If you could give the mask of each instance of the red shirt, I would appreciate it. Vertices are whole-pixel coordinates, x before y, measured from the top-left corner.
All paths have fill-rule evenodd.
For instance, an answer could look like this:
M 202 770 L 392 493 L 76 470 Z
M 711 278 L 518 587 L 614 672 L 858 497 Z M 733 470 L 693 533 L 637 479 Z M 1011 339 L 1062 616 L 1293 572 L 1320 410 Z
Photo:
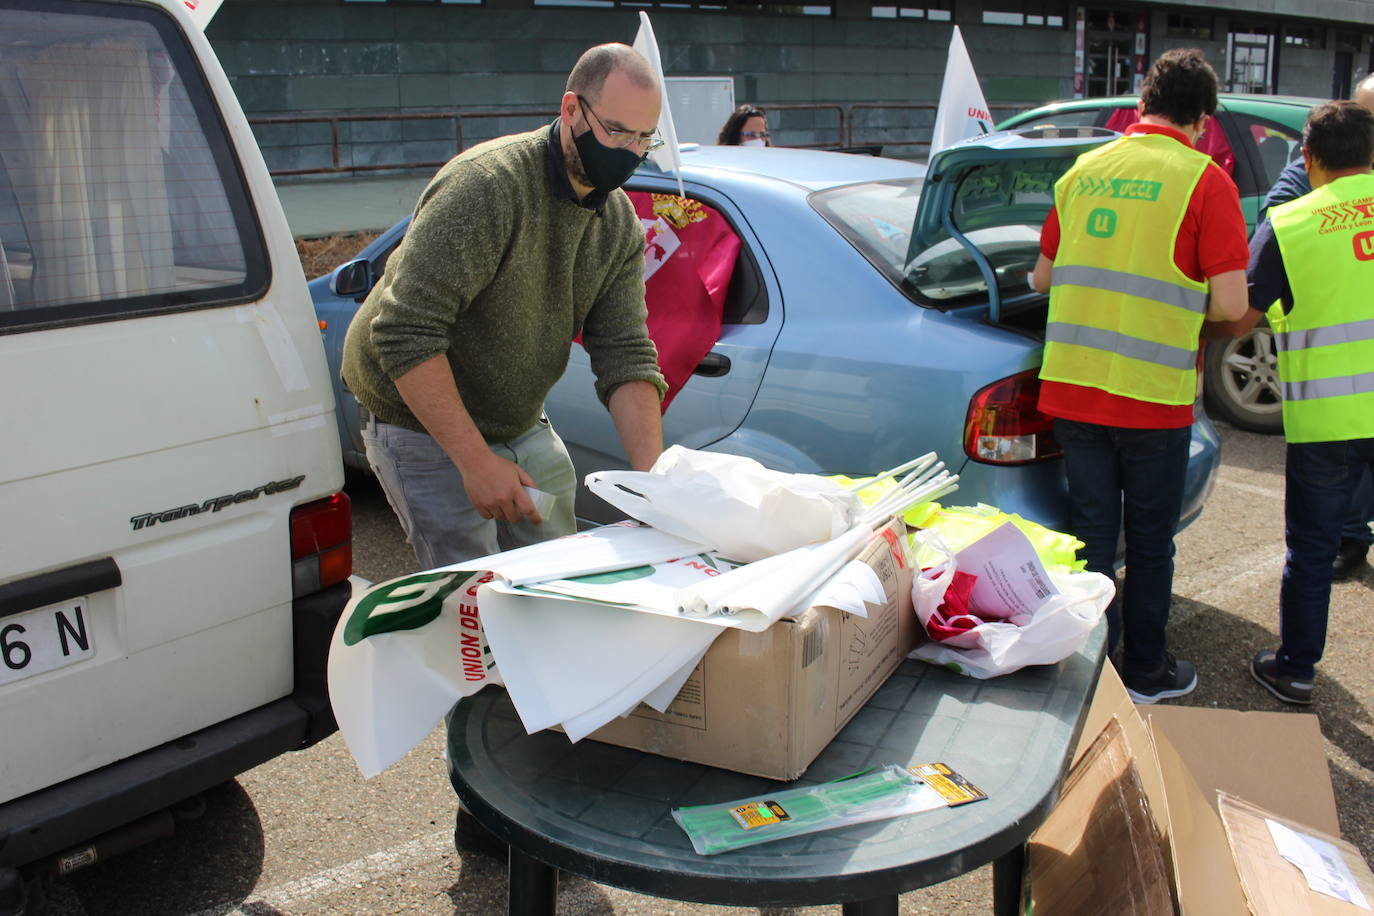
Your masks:
M 1198 282 L 1229 271 L 1246 269 L 1249 259 L 1246 227 L 1235 182 L 1214 162 L 1208 164 L 1194 189 L 1176 238 L 1174 257 L 1178 269 Z M 1169 405 L 1137 400 L 1092 387 L 1043 379 L 1038 408 L 1049 416 L 1103 425 L 1150 429 L 1188 427 L 1193 421 L 1193 404 Z M 1053 261 L 1060 243 L 1060 227 L 1056 210 L 1052 208 L 1042 228 L 1041 254 Z M 1126 134 L 1147 133 L 1163 134 L 1191 147 L 1184 134 L 1170 127 L 1136 123 L 1127 128 Z

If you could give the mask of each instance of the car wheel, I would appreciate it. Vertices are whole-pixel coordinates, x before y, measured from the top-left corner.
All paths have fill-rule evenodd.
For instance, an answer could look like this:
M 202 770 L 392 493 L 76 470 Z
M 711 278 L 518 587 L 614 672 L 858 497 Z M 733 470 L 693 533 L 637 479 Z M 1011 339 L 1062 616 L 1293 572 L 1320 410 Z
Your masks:
M 1277 355 L 1271 328 L 1261 325 L 1240 338 L 1210 342 L 1205 355 L 1204 396 L 1210 414 L 1244 430 L 1263 433 L 1281 433 L 1283 428 L 1281 391 L 1277 371 Z

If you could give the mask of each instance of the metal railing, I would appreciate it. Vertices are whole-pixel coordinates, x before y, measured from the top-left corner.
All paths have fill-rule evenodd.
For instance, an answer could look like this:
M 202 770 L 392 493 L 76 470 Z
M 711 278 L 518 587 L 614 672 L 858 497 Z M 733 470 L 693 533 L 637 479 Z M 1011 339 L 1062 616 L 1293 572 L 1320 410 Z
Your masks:
M 329 124 L 331 165 L 299 168 L 276 168 L 269 170 L 272 177 L 435 168 L 442 166 L 448 159 L 379 163 L 343 163 L 340 125 L 353 123 L 411 121 L 450 121 L 453 125 L 450 134 L 454 147 L 451 156 L 467 147 L 464 122 L 501 118 L 523 118 L 549 120 L 557 115 L 557 111 L 512 110 L 396 113 L 283 116 L 265 116 L 248 119 L 253 128 L 282 125 Z M 786 145 L 799 148 L 823 148 L 873 146 L 892 147 L 930 147 L 929 128 L 906 125 L 886 128 L 889 133 L 895 131 L 924 132 L 925 138 L 866 138 L 860 129 L 861 113 L 882 111 L 935 111 L 938 105 L 926 103 L 852 103 L 847 107 L 832 103 L 761 104 L 768 112 L 801 111 L 833 111 L 836 119 L 834 140 Z M 1004 112 L 1004 116 L 1027 110 L 1037 104 L 1028 102 L 990 106 L 994 112 Z M 816 134 L 832 128 L 807 127 Z M 348 139 L 348 145 L 370 142 Z M 772 130 L 797 130 L 774 125 Z
M 859 112 L 891 110 L 898 111 L 931 111 L 931 128 L 933 128 L 934 114 L 938 109 L 938 105 L 929 103 L 912 104 L 898 103 L 854 103 L 849 106 L 849 125 L 848 146 L 876 145 L 889 146 L 905 146 L 930 147 L 930 140 L 928 132 L 925 139 L 895 139 L 879 138 L 873 139 L 855 138 L 856 128 L 859 123 Z M 1003 113 L 995 120 L 999 121 L 1018 113 L 1035 107 L 1040 103 L 1028 102 L 1011 102 L 998 105 L 989 105 L 990 113 Z
M 298 175 L 427 168 L 437 168 L 446 162 L 447 158 L 435 161 L 407 161 L 392 163 L 342 164 L 339 124 L 367 122 L 450 120 L 453 124 L 452 134 L 455 154 L 466 148 L 463 125 L 465 121 L 499 118 L 525 118 L 549 120 L 557 115 L 557 111 L 534 111 L 526 109 L 520 110 L 429 112 L 358 115 L 272 116 L 248 119 L 250 126 L 293 125 L 316 123 L 324 123 L 330 126 L 331 165 L 311 168 L 270 169 L 272 177 Z

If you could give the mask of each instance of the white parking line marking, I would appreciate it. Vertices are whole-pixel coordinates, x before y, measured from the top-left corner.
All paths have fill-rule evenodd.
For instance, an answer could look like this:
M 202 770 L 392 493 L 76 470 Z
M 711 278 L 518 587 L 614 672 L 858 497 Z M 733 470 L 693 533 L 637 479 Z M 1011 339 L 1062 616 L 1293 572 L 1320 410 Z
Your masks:
M 399 873 L 442 857 L 444 853 L 453 851 L 453 830 L 442 830 L 405 843 L 386 849 L 318 873 L 262 891 L 237 904 L 227 903 L 199 911 L 188 916 L 257 916 L 264 906 L 290 913 L 305 902 L 327 895 L 349 890 L 360 884 Z
M 1241 491 L 1282 501 L 1284 497 L 1284 490 L 1280 488 L 1266 487 L 1229 479 L 1219 474 L 1216 479 L 1216 484 Z

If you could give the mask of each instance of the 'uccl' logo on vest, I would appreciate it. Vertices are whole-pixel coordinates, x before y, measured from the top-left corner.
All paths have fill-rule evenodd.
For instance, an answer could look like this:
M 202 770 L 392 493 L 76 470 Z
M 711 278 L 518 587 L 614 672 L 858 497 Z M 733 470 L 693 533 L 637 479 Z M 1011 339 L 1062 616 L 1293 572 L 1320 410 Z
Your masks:
M 1367 261 L 1374 260 L 1374 230 L 1357 233 L 1353 238 L 1354 255 L 1358 260 Z

